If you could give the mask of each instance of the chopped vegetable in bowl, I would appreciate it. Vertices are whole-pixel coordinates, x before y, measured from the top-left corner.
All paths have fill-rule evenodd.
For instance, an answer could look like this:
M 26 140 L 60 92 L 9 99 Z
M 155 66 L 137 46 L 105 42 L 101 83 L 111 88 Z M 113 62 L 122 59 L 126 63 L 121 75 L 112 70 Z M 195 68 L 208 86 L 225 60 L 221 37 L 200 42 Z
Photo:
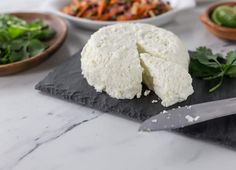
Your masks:
M 29 58 L 38 54 L 46 50 L 48 47 L 47 43 L 44 41 L 47 41 L 53 38 L 56 32 L 50 27 L 46 24 L 44 23 L 40 20 L 36 20 L 30 23 L 15 16 L 11 15 L 0 15 L 0 65 L 3 64 L 7 64 L 12 63 Z
M 72 0 L 71 4 L 63 8 L 63 12 L 70 15 L 74 16 L 93 20 L 112 21 L 124 21 L 140 19 L 152 17 L 165 13 L 171 10 L 171 6 L 170 6 L 169 2 L 165 2 L 161 0 L 82 0 Z

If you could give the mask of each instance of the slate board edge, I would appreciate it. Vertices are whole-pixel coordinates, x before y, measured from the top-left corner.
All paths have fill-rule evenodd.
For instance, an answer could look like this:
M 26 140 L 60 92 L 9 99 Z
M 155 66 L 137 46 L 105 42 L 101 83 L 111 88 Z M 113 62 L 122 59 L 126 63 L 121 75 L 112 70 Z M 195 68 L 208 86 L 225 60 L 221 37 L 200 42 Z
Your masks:
M 106 109 L 102 109 L 95 107 L 93 106 L 95 105 L 88 104 L 90 103 L 85 101 L 87 100 L 83 100 L 86 102 L 80 102 L 71 100 L 69 95 L 64 94 L 64 91 L 68 90 L 66 89 L 59 89 L 55 87 L 50 86 L 50 87 L 41 86 L 41 82 L 40 81 L 37 85 L 36 83 L 35 89 L 38 90 L 44 94 L 50 96 L 55 97 L 62 100 L 76 104 L 93 109 L 95 109 L 102 112 L 112 114 L 114 116 L 119 116 L 119 117 L 127 119 L 132 121 L 141 123 L 141 122 L 145 121 L 145 120 L 150 117 L 147 117 L 144 118 L 132 116 L 123 115 L 126 114 L 121 112 L 116 112 L 109 110 L 109 111 Z M 55 92 L 56 90 L 56 94 Z

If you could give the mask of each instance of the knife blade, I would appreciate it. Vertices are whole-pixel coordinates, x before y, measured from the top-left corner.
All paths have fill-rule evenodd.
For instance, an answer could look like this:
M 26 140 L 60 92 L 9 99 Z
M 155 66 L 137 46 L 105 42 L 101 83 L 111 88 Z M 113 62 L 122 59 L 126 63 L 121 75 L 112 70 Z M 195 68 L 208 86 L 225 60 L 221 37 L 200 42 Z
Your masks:
M 165 110 L 158 114 L 148 119 L 142 123 L 139 129 L 139 131 L 152 131 L 169 130 L 174 129 L 181 128 L 199 123 L 213 119 L 214 119 L 231 115 L 236 114 L 236 98 L 229 98 L 231 99 L 227 99 L 210 102 L 192 105 L 192 106 L 179 107 L 175 109 L 165 111 Z

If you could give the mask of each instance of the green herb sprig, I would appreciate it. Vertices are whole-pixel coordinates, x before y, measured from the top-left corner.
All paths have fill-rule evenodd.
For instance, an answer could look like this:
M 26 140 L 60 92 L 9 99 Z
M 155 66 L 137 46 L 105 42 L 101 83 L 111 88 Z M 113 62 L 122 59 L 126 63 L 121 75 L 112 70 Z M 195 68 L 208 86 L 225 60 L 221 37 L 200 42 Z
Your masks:
M 6 64 L 11 63 L 25 59 L 36 55 L 44 51 L 48 46 L 46 42 L 46 41 L 51 39 L 55 34 L 55 31 L 50 27 L 44 23 L 40 20 L 36 20 L 30 23 L 16 17 L 17 16 L 9 15 L 0 15 L 0 65 L 2 64 Z
M 209 90 L 209 92 L 213 92 L 223 85 L 224 78 L 225 76 L 232 77 L 230 78 L 236 77 L 236 51 L 232 51 L 228 53 L 227 54 L 224 58 L 222 54 L 213 54 L 212 50 L 208 48 L 204 47 L 200 47 L 193 53 L 193 57 L 191 59 L 190 66 L 190 70 L 191 74 L 204 80 L 210 81 L 211 80 L 218 80 L 218 83 Z

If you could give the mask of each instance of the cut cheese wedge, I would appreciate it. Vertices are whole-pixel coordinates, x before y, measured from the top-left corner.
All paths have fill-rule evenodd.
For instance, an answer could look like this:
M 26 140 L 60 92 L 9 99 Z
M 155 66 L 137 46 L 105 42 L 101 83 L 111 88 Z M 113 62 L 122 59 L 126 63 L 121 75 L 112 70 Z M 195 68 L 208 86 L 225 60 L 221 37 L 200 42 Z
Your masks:
M 188 96 L 192 94 L 193 92 L 192 83 L 192 79 L 188 72 L 182 67 L 178 64 L 172 62 L 166 61 L 161 58 L 158 58 L 146 53 L 142 53 L 144 54 L 141 54 L 141 65 L 142 65 L 144 69 L 143 76 L 143 80 L 146 85 L 151 89 L 160 97 L 162 101 L 161 104 L 166 107 L 170 106 L 178 102 L 180 102 L 186 100 Z

